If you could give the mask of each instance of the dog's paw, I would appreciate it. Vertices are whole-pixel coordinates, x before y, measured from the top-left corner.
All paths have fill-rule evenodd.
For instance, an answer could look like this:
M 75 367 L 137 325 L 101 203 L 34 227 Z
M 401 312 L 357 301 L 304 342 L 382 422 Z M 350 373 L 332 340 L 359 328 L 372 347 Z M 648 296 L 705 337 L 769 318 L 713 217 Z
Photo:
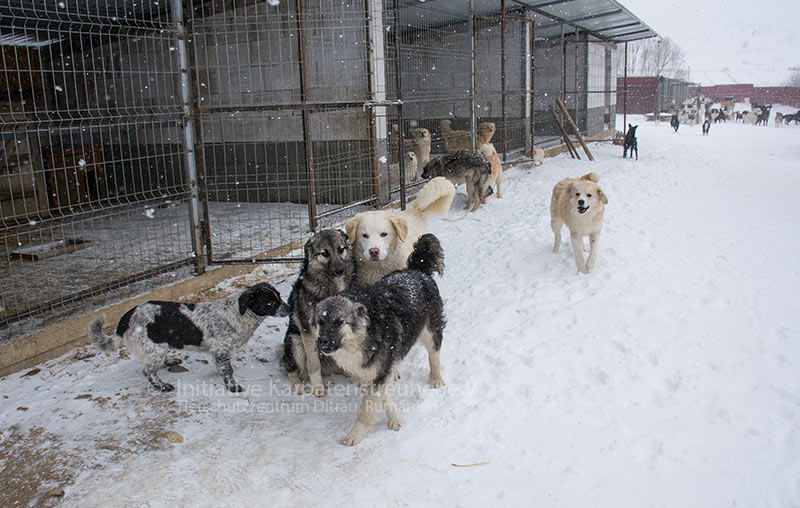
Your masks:
M 293 386 L 293 390 L 296 395 L 303 395 L 304 393 L 304 384 L 301 382 L 291 385 Z
M 342 444 L 348 446 L 353 446 L 357 444 L 359 442 L 349 435 L 343 437 L 338 441 Z
M 390 430 L 399 431 L 402 426 L 402 420 L 398 418 L 394 419 L 390 418 L 388 422 L 388 427 Z
M 321 385 L 314 385 L 312 388 L 312 393 L 317 397 L 324 397 L 326 393 L 325 386 L 320 384 Z
M 159 391 L 164 393 L 169 392 L 175 391 L 175 387 L 171 384 L 165 383 L 160 384 L 162 385 L 153 385 L 154 388 Z
M 441 377 L 434 377 L 430 376 L 428 382 L 429 386 L 434 389 L 440 388 L 446 385 L 445 384 L 445 383 Z
M 361 442 L 368 432 L 368 428 L 364 425 L 358 422 L 348 434 L 340 439 L 339 442 L 344 445 L 348 446 L 352 446 L 356 445 Z

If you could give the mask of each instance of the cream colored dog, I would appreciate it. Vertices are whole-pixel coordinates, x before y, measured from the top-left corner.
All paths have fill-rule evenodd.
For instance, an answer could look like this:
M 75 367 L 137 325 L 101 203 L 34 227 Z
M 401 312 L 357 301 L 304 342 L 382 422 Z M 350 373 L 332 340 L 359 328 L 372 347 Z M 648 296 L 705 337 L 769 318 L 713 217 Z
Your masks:
M 453 130 L 451 127 L 451 121 L 446 119 L 441 122 L 440 126 L 441 134 L 445 142 L 446 151 L 450 153 L 461 150 L 470 150 L 471 137 L 469 130 Z M 494 122 L 482 122 L 478 127 L 476 134 L 476 146 L 479 147 L 490 142 L 495 132 L 496 128 Z
M 557 253 L 559 249 L 561 240 L 561 228 L 565 223 L 570 231 L 570 236 L 578 272 L 587 273 L 595 266 L 604 213 L 604 208 L 608 201 L 606 196 L 597 184 L 599 177 L 594 173 L 589 173 L 579 178 L 567 178 L 560 181 L 556 184 L 553 190 L 550 208 L 551 214 L 551 227 L 555 237 L 553 252 Z M 588 258 L 584 263 L 583 251 L 584 247 L 582 238 L 588 234 L 590 241 L 590 250 Z
M 403 154 L 410 152 L 414 153 L 419 167 L 423 166 L 430 160 L 431 144 L 431 135 L 427 128 L 417 128 L 412 131 L 411 139 L 403 139 L 401 138 L 399 128 L 397 124 L 393 124 L 392 129 L 392 141 L 399 145 L 401 140 L 402 139 Z M 398 157 L 397 150 L 392 150 L 391 159 L 391 163 L 398 163 Z
M 544 149 L 540 147 L 536 147 L 533 151 L 533 164 L 534 166 L 538 166 L 542 164 L 545 157 L 545 153 Z
M 502 173 L 503 173 L 501 161 L 493 144 L 491 143 L 487 143 L 479 146 L 479 152 L 488 160 L 491 165 L 491 183 L 496 185 L 496 198 L 502 198 L 501 187 Z
M 373 284 L 392 271 L 406 268 L 407 259 L 419 237 L 427 232 L 427 219 L 434 214 L 444 217 L 448 214 L 456 191 L 454 185 L 444 177 L 438 177 L 430 180 L 418 193 L 415 200 L 405 210 L 396 212 L 385 210 L 360 213 L 345 223 L 345 229 L 351 243 L 356 264 L 355 285 L 368 285 Z
M 419 177 L 417 159 L 413 151 L 409 151 L 404 154 L 405 183 L 407 184 L 416 181 Z M 400 184 L 400 165 L 399 162 L 390 164 L 390 183 L 392 186 L 396 186 Z

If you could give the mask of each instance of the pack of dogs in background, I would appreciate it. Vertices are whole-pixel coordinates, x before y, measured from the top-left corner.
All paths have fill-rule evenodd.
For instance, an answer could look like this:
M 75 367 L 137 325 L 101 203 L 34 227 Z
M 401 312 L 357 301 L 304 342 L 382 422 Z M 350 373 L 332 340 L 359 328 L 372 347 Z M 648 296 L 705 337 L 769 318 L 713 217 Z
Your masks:
M 401 157 L 405 175 L 405 183 L 442 176 L 451 181 L 454 185 L 465 184 L 467 195 L 465 209 L 475 211 L 493 194 L 498 198 L 502 198 L 501 186 L 503 169 L 501 160 L 494 145 L 491 141 L 496 131 L 494 122 L 483 122 L 478 125 L 475 135 L 475 151 L 471 150 L 471 131 L 465 130 L 453 129 L 451 120 L 445 119 L 440 124 L 440 138 L 443 143 L 446 154 L 435 158 L 431 158 L 432 137 L 429 130 L 424 128 L 414 128 L 411 132 L 411 139 L 404 139 L 397 124 L 392 125 L 392 142 L 397 146 L 402 148 L 402 157 L 397 150 L 393 150 L 390 165 L 390 183 L 400 183 Z M 539 146 L 527 154 L 533 166 L 542 165 L 546 152 Z

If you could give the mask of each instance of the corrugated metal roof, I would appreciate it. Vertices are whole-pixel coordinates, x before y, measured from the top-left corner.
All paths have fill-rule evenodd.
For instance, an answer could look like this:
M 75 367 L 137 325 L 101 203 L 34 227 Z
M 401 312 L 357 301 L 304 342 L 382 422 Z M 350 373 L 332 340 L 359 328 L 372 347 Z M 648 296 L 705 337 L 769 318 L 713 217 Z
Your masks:
M 559 37 L 563 23 L 567 34 L 577 29 L 588 32 L 599 38 L 615 42 L 623 42 L 659 36 L 658 34 L 621 4 L 614 0 L 506 0 L 506 11 L 516 8 L 528 7 L 540 15 L 536 18 L 535 33 L 536 39 L 542 39 Z M 467 20 L 470 13 L 470 2 L 466 0 L 401 0 L 400 5 L 401 23 L 406 26 L 423 27 L 446 26 L 454 20 Z M 483 15 L 500 14 L 500 0 L 473 0 L 472 7 L 474 13 Z
M 535 33 L 537 38 L 551 38 L 560 35 L 562 23 L 587 31 L 597 37 L 615 42 L 625 42 L 659 36 L 656 32 L 617 1 L 609 0 L 517 0 L 516 3 L 532 8 L 536 12 L 553 17 L 553 21 L 536 23 Z

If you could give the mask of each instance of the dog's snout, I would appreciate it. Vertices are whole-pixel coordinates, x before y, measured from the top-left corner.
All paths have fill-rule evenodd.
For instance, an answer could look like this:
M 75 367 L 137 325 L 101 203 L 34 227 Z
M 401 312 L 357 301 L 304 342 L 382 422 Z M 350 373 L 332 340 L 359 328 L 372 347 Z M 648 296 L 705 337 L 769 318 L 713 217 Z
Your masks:
M 340 276 L 344 275 L 345 271 L 344 267 L 340 267 L 335 270 L 335 274 L 338 276 Z
M 581 199 L 577 201 L 578 205 L 583 206 L 585 204 L 585 200 Z
M 370 248 L 368 252 L 371 257 L 379 257 L 377 256 L 381 253 L 380 252 L 379 248 L 373 247 L 371 248 Z

